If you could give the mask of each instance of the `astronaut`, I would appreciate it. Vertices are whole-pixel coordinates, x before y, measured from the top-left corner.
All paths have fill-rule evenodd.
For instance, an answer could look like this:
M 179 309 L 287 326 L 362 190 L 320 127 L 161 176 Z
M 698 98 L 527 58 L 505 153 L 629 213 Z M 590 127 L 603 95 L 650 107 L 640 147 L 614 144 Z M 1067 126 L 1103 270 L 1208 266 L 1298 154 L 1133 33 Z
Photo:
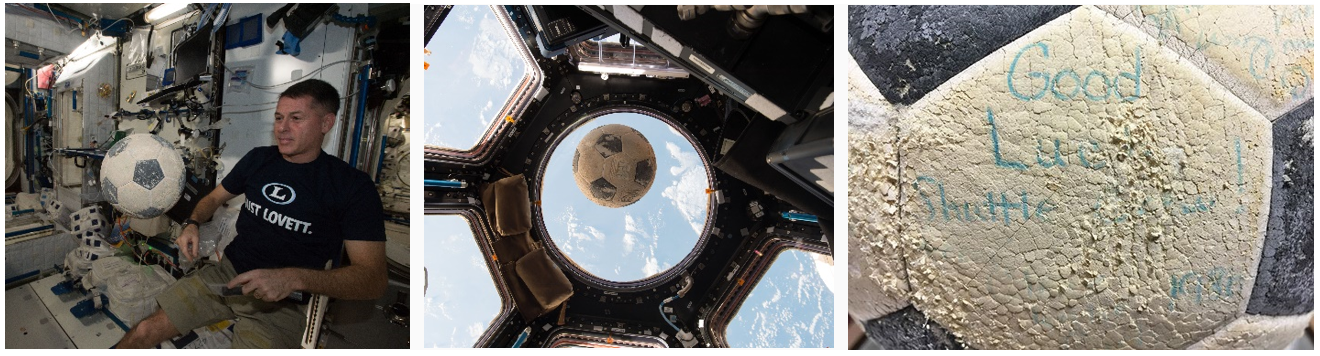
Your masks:
M 306 306 L 288 298 L 299 295 L 319 294 L 342 299 L 371 300 L 383 295 L 387 285 L 383 209 L 371 177 L 321 149 L 325 136 L 335 124 L 340 101 L 338 90 L 326 82 L 312 79 L 292 85 L 280 95 L 275 112 L 274 131 L 276 145 L 251 149 L 212 191 L 198 202 L 176 241 L 184 257 L 196 261 L 199 247 L 198 223 L 209 220 L 220 206 L 240 194 L 247 195 L 235 227 L 238 236 L 225 248 L 223 257 L 175 283 L 155 299 L 160 309 L 133 327 L 115 347 L 122 348 L 148 348 L 199 327 L 234 318 L 234 348 L 296 348 L 305 323 Z M 226 295 L 215 290 L 220 286 L 241 289 L 242 295 Z M 341 249 L 349 261 L 340 264 Z

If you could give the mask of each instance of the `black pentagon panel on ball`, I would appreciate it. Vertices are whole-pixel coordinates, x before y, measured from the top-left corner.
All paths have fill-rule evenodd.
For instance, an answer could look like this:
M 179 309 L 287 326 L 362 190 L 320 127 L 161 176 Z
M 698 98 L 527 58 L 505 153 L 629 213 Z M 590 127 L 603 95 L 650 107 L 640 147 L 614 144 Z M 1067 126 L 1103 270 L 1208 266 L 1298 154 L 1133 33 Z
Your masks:
M 1276 120 L 1273 125 L 1273 192 L 1270 197 L 1269 217 L 1260 260 L 1246 313 L 1254 315 L 1299 315 L 1312 311 L 1314 295 L 1313 177 L 1313 156 L 1312 123 L 1314 104 L 1311 100 Z
M 117 195 L 117 187 L 114 185 L 109 183 L 107 178 L 102 177 L 101 181 L 102 193 L 106 201 L 114 205 L 118 205 L 119 203 Z
M 141 160 L 136 163 L 133 176 L 133 181 L 139 185 L 147 189 L 152 189 L 163 180 L 165 176 L 158 160 L 154 159 Z
M 648 159 L 636 162 L 636 167 L 634 173 L 635 174 L 634 181 L 640 184 L 649 185 L 654 180 L 655 172 L 654 163 Z
M 597 152 L 601 154 L 603 158 L 607 158 L 615 154 L 622 152 L 623 148 L 623 143 L 622 138 L 616 135 L 607 133 L 600 136 L 597 141 L 593 146 Z
M 880 346 L 886 349 L 929 350 L 958 350 L 964 348 L 954 335 L 937 322 L 927 318 L 923 312 L 910 305 L 904 308 L 874 320 L 867 321 L 866 333 L 870 339 Z
M 616 195 L 617 187 L 613 184 L 603 178 L 599 178 L 591 183 L 591 191 L 594 197 L 598 199 L 607 201 L 612 199 Z
M 148 207 L 138 212 L 136 215 L 142 217 L 153 217 L 161 215 L 164 211 L 163 209 L 156 207 Z
M 163 138 L 159 136 L 155 135 L 151 135 L 152 138 L 163 146 L 168 147 L 174 147 L 171 143 L 167 141 Z
M 1044 24 L 1072 10 L 1077 6 L 939 6 L 906 5 L 902 6 L 849 6 L 849 50 L 862 70 L 890 103 L 911 105 L 960 72 L 1005 45 Z

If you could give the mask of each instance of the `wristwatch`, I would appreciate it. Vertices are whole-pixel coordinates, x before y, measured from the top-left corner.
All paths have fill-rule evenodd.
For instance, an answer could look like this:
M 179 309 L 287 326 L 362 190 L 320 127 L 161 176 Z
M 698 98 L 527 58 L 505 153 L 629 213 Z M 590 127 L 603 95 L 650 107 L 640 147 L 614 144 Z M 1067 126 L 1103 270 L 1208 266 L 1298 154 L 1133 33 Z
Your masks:
M 181 230 L 185 228 L 189 225 L 198 225 L 200 228 L 200 223 L 194 219 L 188 218 L 181 223 L 180 231 Z

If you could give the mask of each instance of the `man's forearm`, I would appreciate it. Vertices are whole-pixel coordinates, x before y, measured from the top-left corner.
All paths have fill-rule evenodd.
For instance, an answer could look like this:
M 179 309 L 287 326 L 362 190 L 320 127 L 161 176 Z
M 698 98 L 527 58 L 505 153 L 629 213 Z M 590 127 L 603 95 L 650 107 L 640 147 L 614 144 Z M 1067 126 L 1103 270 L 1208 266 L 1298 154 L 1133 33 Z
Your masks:
M 318 294 L 323 294 L 335 298 L 353 300 L 367 300 L 379 298 L 384 292 L 388 282 L 383 267 L 377 267 L 361 265 L 352 265 L 324 271 L 300 268 L 288 268 L 283 270 L 291 275 L 294 282 L 293 289 L 300 291 Z
M 190 216 L 190 218 L 199 222 L 204 222 L 209 221 L 218 209 L 227 199 L 223 199 L 215 194 L 209 194 L 198 201 L 197 205 L 195 205 Z M 217 185 L 216 189 L 225 189 Z

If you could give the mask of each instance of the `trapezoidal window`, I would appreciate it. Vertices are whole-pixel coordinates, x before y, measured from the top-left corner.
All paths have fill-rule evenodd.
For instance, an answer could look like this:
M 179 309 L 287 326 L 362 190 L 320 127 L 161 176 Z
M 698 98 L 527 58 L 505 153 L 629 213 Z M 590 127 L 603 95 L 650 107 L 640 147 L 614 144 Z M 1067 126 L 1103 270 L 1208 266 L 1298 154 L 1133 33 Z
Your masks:
M 736 348 L 756 347 L 761 348 L 824 348 L 834 346 L 834 323 L 833 260 L 828 256 L 791 248 L 782 250 L 745 300 L 725 329 L 725 334 L 728 346 Z
M 424 142 L 428 150 L 477 151 L 486 139 L 496 137 L 501 128 L 520 113 L 530 100 L 531 95 L 540 84 L 539 68 L 533 63 L 525 46 L 521 44 L 504 8 L 500 6 L 471 6 L 455 6 L 426 45 L 424 80 L 426 96 L 426 126 L 424 130 Z
M 502 311 L 503 301 L 473 232 L 473 227 L 466 218 L 456 215 L 426 215 L 425 220 L 425 251 L 426 285 L 424 298 L 425 348 L 472 348 Z

